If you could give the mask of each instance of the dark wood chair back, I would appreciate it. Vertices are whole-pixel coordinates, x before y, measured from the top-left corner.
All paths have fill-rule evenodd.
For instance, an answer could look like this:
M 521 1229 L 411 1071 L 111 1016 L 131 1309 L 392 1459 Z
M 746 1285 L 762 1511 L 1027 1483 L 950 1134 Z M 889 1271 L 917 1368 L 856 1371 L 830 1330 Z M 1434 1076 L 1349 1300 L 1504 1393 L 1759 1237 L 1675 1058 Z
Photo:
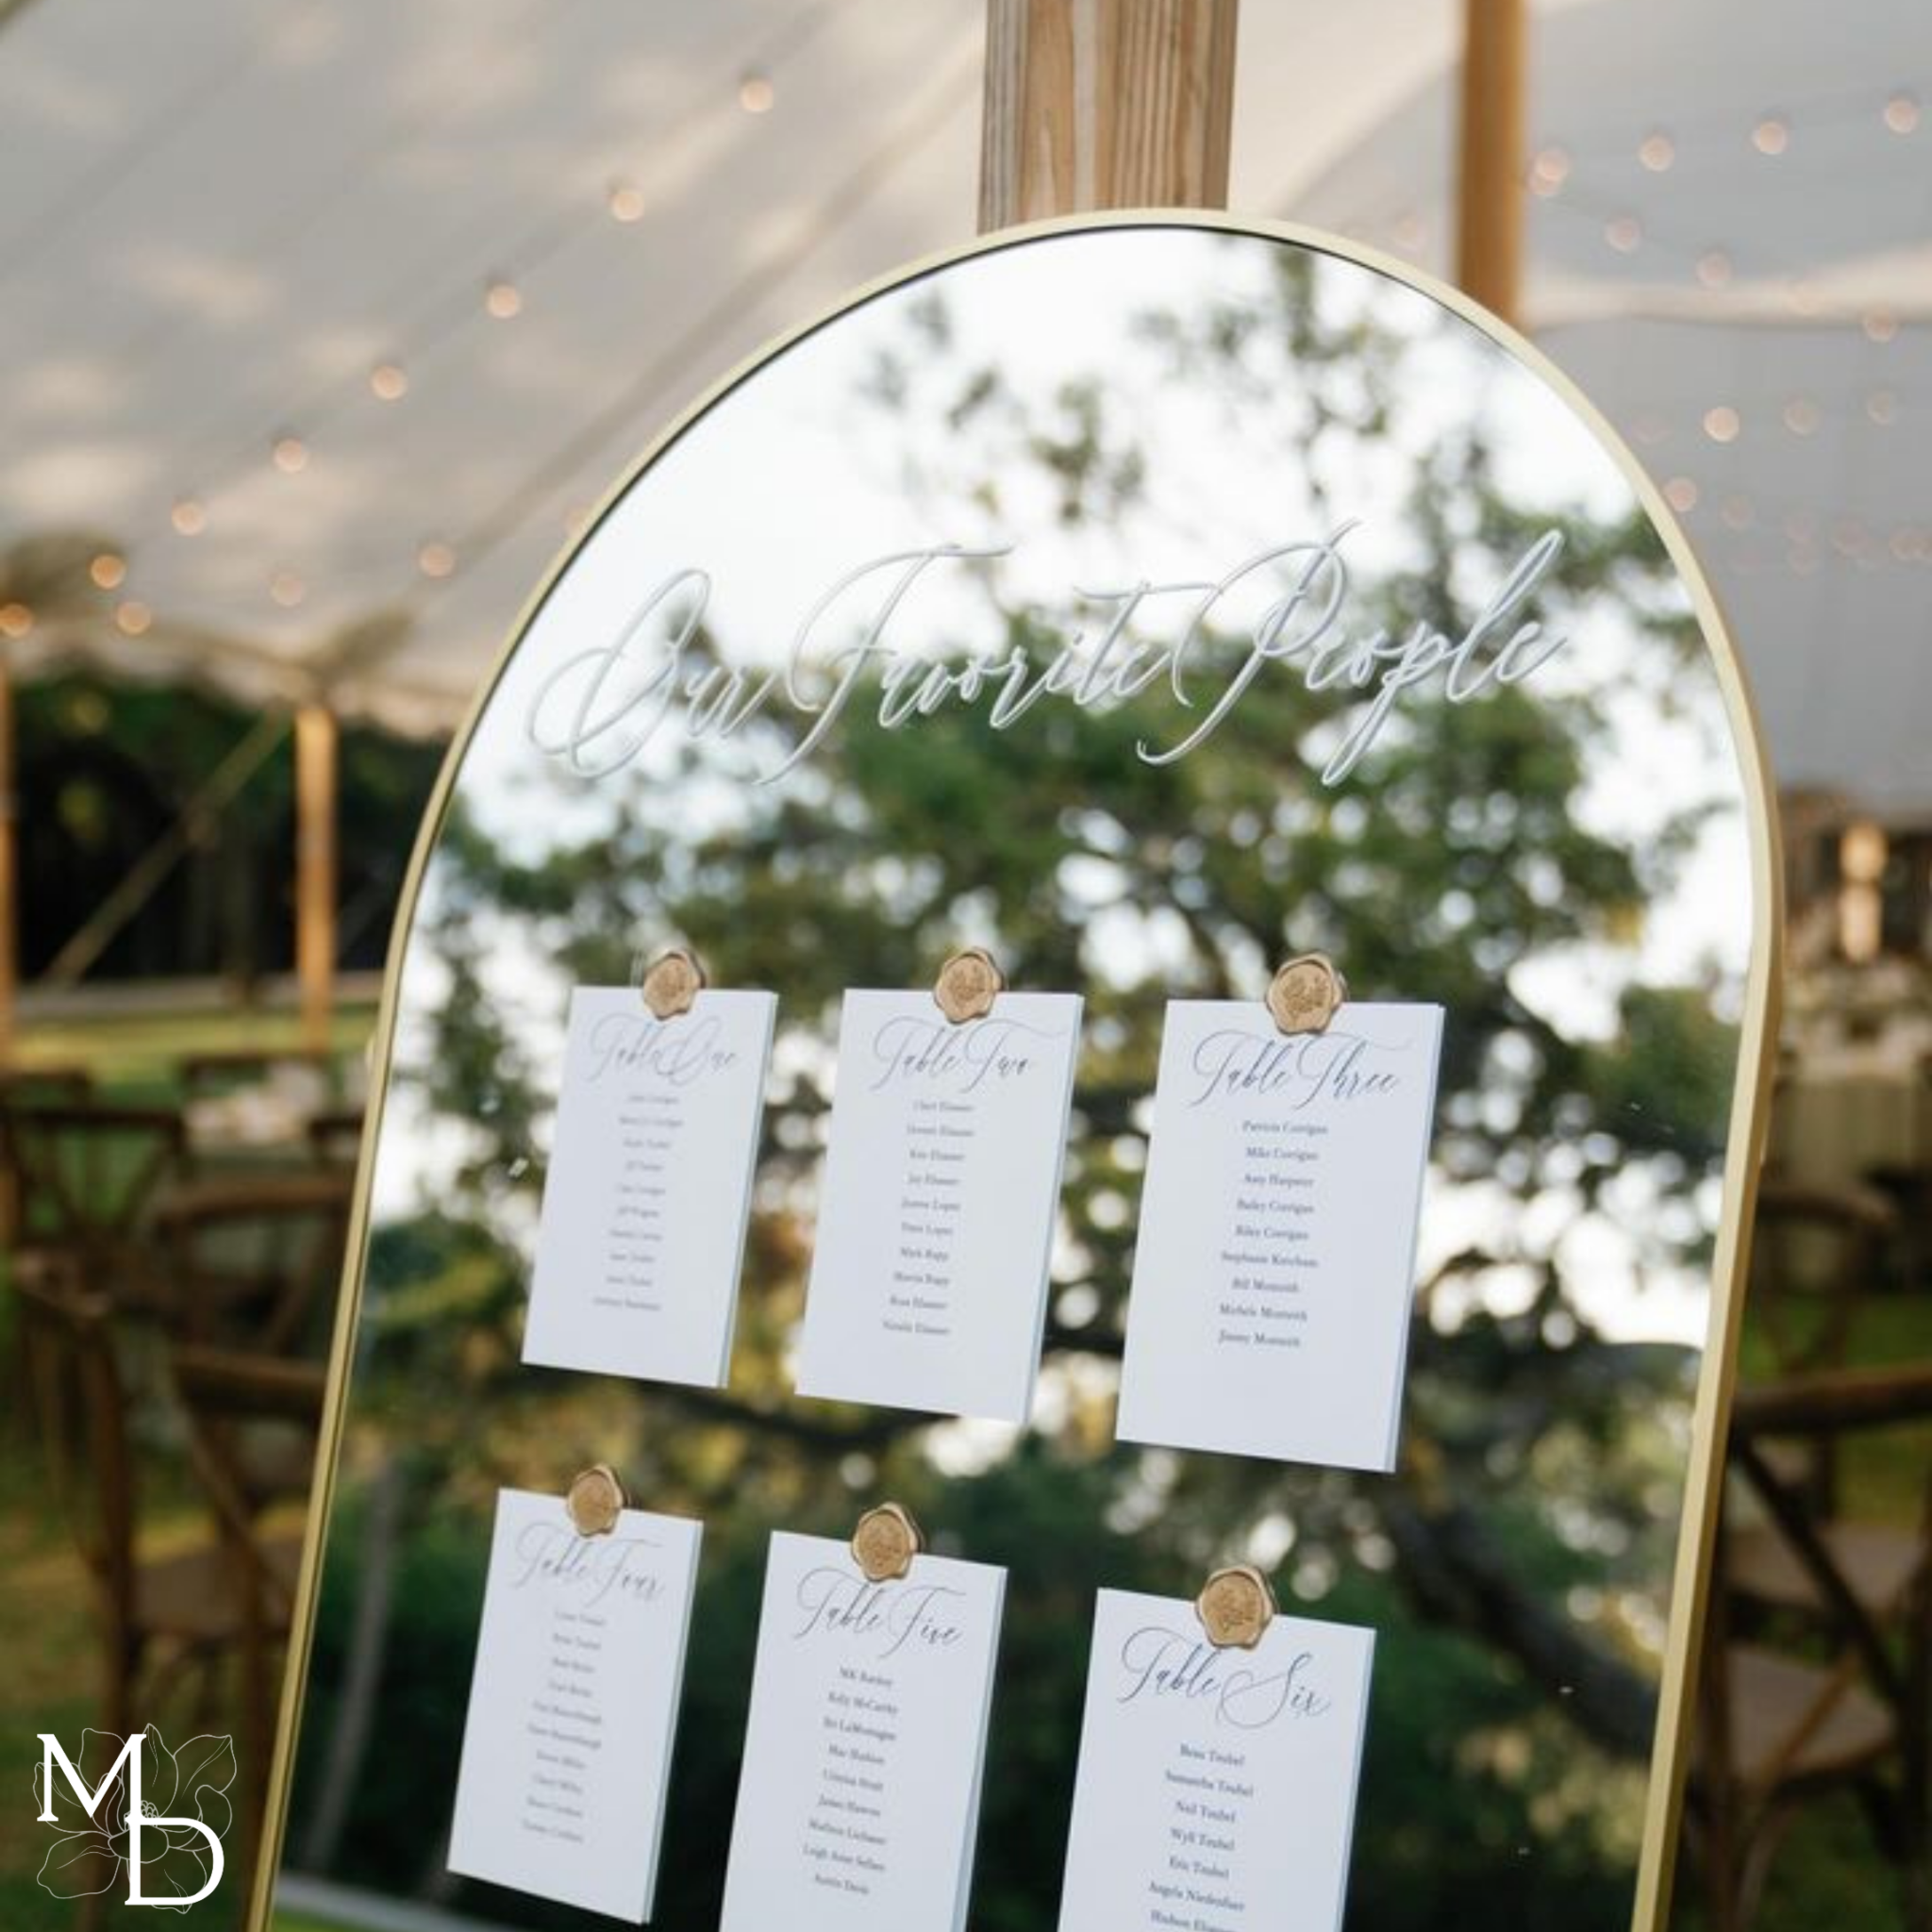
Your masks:
M 238 1657 L 245 1758 L 252 1771 L 242 1794 L 242 1834 L 239 1848 L 244 1871 L 252 1868 L 259 1841 L 266 1771 L 273 1748 L 278 1652 L 291 1624 L 298 1574 L 293 1559 L 296 1545 L 264 1528 L 264 1512 L 279 1500 L 307 1502 L 325 1389 L 324 1367 L 214 1348 L 177 1346 L 170 1352 L 175 1385 L 187 1424 L 189 1460 L 214 1515 L 240 1614 Z M 299 1455 L 281 1463 L 288 1474 L 279 1491 L 262 1484 L 259 1434 L 266 1428 L 294 1435 L 301 1446 Z
M 135 1479 L 127 1420 L 127 1402 L 115 1343 L 112 1302 L 89 1287 L 78 1263 L 55 1261 L 16 1281 L 18 1314 L 27 1372 L 28 1396 L 42 1446 L 50 1499 L 70 1528 L 95 1583 L 115 1643 L 131 1644 L 136 1613 L 135 1546 Z M 109 1713 L 108 1728 L 123 1731 Z
M 0 1244 L 11 1251 L 19 1240 L 21 1189 L 4 1123 L 7 1111 L 11 1108 L 35 1105 L 83 1106 L 93 1100 L 93 1079 L 88 1071 L 77 1066 L 59 1068 L 15 1067 L 0 1069 Z
M 325 1165 L 353 1169 L 358 1160 L 366 1116 L 362 1108 L 341 1108 L 327 1110 L 311 1118 L 307 1128 L 308 1142 L 317 1160 Z
M 242 1348 L 263 1357 L 320 1356 L 325 1348 L 342 1269 L 353 1190 L 353 1175 L 337 1168 L 194 1182 L 172 1192 L 157 1217 L 157 1235 L 165 1264 L 174 1332 L 189 1342 Z
M 1867 1187 L 1812 1185 L 1770 1175 L 1760 1189 L 1755 1223 L 1750 1291 L 1754 1318 L 1770 1345 L 1780 1375 L 1841 1366 L 1859 1303 L 1877 1284 L 1884 1253 L 1897 1221 L 1896 1211 L 1882 1194 Z
M 103 1261 L 141 1237 L 157 1194 L 187 1172 L 188 1139 L 181 1112 L 172 1108 L 30 1103 L 0 1107 L 0 1137 L 20 1191 L 20 1223 L 15 1248 L 64 1250 Z
M 1838 1370 L 1745 1388 L 1737 1396 L 1730 1441 L 1731 1468 L 1784 1537 L 1808 1579 L 1821 1612 L 1790 1645 L 1740 1640 L 1721 1524 L 1713 1557 L 1700 1697 L 1700 1763 L 1695 1793 L 1704 1831 L 1707 1916 L 1718 1932 L 1747 1926 L 1761 1897 L 1779 1828 L 1796 1804 L 1833 1788 L 1857 1790 L 1902 1874 L 1907 1924 L 1932 1924 L 1932 1362 L 1873 1370 Z M 1774 1452 L 1795 1440 L 1840 1445 L 1855 1434 L 1909 1429 L 1926 1467 L 1915 1563 L 1895 1605 L 1887 1611 L 1865 1600 L 1835 1555 L 1829 1531 Z

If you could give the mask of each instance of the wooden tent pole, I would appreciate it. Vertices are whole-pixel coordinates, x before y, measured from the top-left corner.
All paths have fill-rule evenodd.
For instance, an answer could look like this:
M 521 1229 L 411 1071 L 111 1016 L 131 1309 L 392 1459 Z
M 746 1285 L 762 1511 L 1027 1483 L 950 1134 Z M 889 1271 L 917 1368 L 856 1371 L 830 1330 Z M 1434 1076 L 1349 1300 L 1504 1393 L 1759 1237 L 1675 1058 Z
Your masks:
M 1465 42 L 1461 78 L 1457 226 L 1457 280 L 1463 291 L 1506 321 L 1516 320 L 1520 298 L 1525 161 L 1525 0 L 1464 0 Z
M 1145 207 L 1226 207 L 1238 0 L 989 0 L 979 220 L 982 232 L 1025 221 L 1097 209 Z
M 19 961 L 19 885 L 16 724 L 11 668 L 0 658 L 0 1063 L 10 1058 L 14 1044 Z
M 304 1041 L 313 1049 L 327 1046 L 333 1008 L 337 946 L 337 835 L 339 725 L 325 703 L 303 704 L 295 717 L 296 813 L 296 950 Z

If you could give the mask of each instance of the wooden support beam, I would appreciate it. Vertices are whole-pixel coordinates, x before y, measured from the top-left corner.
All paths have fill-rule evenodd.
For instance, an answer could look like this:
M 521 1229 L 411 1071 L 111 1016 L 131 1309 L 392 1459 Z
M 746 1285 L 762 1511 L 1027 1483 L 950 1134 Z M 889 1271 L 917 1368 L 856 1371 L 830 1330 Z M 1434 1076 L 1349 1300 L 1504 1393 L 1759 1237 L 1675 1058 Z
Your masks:
M 19 961 L 19 880 L 16 724 L 11 669 L 0 658 L 0 1063 L 10 1058 L 14 1044 Z
M 294 737 L 296 778 L 296 958 L 305 1044 L 317 1049 L 327 1046 L 333 1009 L 337 947 L 338 848 L 337 843 L 339 725 L 326 705 L 309 702 L 296 712 Z
M 1148 207 L 1226 207 L 1238 0 L 989 0 L 980 203 L 981 232 L 1030 220 L 1098 209 Z
M 1524 0 L 1464 0 L 1465 42 L 1461 79 L 1457 278 L 1464 291 L 1506 321 L 1515 321 L 1520 304 L 1526 150 L 1525 113 L 1526 31 Z

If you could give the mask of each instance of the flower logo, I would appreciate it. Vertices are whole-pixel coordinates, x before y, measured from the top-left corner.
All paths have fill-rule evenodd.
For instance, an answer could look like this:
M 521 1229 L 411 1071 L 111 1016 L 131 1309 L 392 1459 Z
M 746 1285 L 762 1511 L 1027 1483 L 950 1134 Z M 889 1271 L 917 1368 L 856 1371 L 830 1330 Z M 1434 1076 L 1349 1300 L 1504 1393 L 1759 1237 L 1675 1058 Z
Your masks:
M 211 1841 L 188 1820 L 191 1816 L 218 1840 L 230 1828 L 231 1810 L 226 1792 L 236 1774 L 235 1748 L 229 1737 L 197 1736 L 171 1753 L 155 1725 L 149 1724 L 136 1746 L 141 1757 L 139 1779 L 131 1780 L 125 1740 L 89 1727 L 75 1769 L 96 1801 L 92 1814 L 65 1776 L 50 1772 L 46 1756 L 34 1769 L 36 1817 L 53 1816 L 58 1833 L 37 1875 L 42 1888 L 58 1898 L 72 1899 L 120 1890 L 125 1873 L 127 1895 L 167 1909 L 183 1911 L 209 1887 Z M 137 1831 L 131 1816 L 134 1782 L 140 1785 L 142 1824 Z

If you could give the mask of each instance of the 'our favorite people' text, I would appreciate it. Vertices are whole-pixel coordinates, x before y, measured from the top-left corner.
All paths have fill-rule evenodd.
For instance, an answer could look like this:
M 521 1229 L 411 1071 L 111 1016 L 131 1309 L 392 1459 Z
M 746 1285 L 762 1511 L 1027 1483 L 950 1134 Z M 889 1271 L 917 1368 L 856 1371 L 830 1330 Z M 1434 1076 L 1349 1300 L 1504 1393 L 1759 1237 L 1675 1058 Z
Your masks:
M 891 731 L 949 707 L 984 707 L 989 728 L 1006 731 L 1047 697 L 1103 710 L 1160 686 L 1188 717 L 1168 741 L 1137 743 L 1137 757 L 1152 765 L 1172 764 L 1209 740 L 1264 672 L 1290 667 L 1308 691 L 1366 693 L 1321 772 L 1324 783 L 1339 783 L 1364 756 L 1404 695 L 1436 682 L 1456 706 L 1524 680 L 1567 642 L 1526 611 L 1563 549 L 1559 531 L 1544 532 L 1454 635 L 1422 620 L 1404 632 L 1349 623 L 1351 575 L 1341 548 L 1354 525 L 1344 524 L 1325 537 L 1269 546 L 1213 579 L 1074 590 L 1066 614 L 1040 613 L 1064 639 L 1043 666 L 1019 642 L 949 661 L 896 641 L 904 608 L 927 574 L 991 565 L 1015 546 L 942 543 L 874 558 L 841 575 L 804 614 L 778 666 L 755 673 L 722 660 L 711 627 L 712 578 L 701 569 L 677 569 L 647 591 L 614 640 L 570 654 L 540 682 L 525 722 L 531 743 L 582 775 L 604 775 L 629 765 L 670 720 L 691 740 L 730 739 L 766 711 L 787 708 L 804 724 L 788 751 L 758 778 L 774 780 L 811 757 L 869 681 L 877 684 L 877 724 Z M 1209 645 L 1228 634 L 1238 641 L 1232 653 Z

